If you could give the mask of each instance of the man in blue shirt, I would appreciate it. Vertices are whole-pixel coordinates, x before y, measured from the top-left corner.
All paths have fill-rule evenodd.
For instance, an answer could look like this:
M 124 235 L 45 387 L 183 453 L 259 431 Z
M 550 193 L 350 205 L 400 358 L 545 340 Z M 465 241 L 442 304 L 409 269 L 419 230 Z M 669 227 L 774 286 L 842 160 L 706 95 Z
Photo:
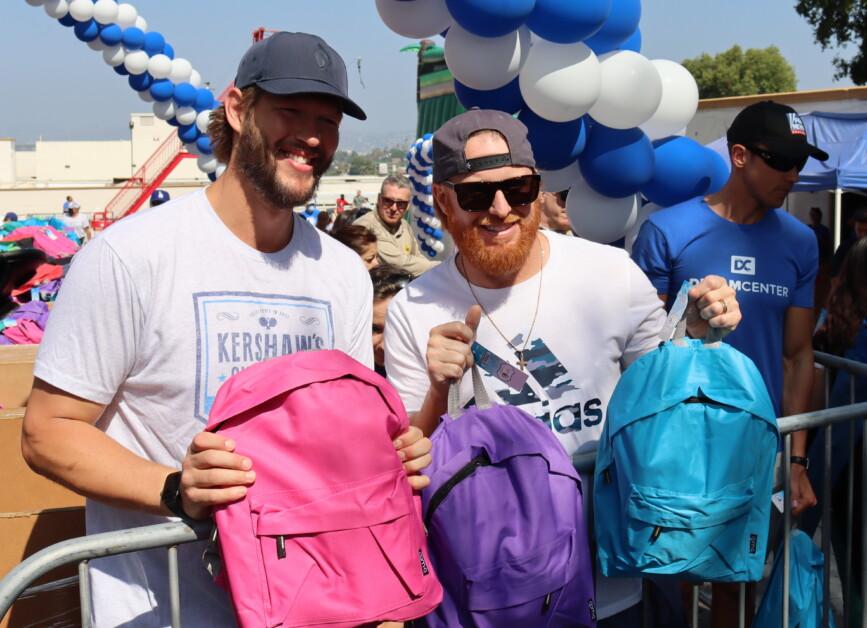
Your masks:
M 710 274 L 723 276 L 737 292 L 744 322 L 727 337 L 727 342 L 751 358 L 762 374 L 779 417 L 807 412 L 813 376 L 812 336 L 813 322 L 813 286 L 818 268 L 818 247 L 811 229 L 779 208 L 799 178 L 799 173 L 810 156 L 825 161 L 829 155 L 807 142 L 804 124 L 793 108 L 769 101 L 752 104 L 738 114 L 727 133 L 732 174 L 724 187 L 716 193 L 694 199 L 653 214 L 642 227 L 633 248 L 633 258 L 649 277 L 660 296 L 668 305 L 685 279 L 694 284 Z M 791 467 L 792 511 L 796 516 L 817 502 L 806 473 L 806 431 L 793 434 Z

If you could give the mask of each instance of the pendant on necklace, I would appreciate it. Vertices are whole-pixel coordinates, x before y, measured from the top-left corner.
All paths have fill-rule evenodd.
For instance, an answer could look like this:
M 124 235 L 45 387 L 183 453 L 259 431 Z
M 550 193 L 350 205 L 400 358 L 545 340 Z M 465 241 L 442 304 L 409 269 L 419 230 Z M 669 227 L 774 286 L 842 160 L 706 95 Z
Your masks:
M 528 365 L 528 361 L 524 360 L 524 352 L 519 350 L 518 355 L 519 359 L 518 360 L 518 365 L 521 371 L 524 371 L 524 366 Z

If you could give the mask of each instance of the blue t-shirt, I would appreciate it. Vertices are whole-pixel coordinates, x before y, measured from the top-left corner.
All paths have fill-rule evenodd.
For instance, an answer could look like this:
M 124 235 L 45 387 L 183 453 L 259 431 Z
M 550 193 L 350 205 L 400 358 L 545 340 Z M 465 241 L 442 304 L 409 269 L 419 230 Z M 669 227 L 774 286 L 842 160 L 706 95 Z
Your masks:
M 726 342 L 751 358 L 763 376 L 778 416 L 781 412 L 782 384 L 782 354 L 784 317 L 788 307 L 813 308 L 813 286 L 818 268 L 818 250 L 816 238 L 810 228 L 780 209 L 770 211 L 755 224 L 737 224 L 717 214 L 699 197 L 655 213 L 643 224 L 632 250 L 633 259 L 643 269 L 658 292 L 673 297 L 685 279 L 694 285 L 708 275 L 722 275 L 736 291 L 743 317 L 741 324 L 726 338 Z

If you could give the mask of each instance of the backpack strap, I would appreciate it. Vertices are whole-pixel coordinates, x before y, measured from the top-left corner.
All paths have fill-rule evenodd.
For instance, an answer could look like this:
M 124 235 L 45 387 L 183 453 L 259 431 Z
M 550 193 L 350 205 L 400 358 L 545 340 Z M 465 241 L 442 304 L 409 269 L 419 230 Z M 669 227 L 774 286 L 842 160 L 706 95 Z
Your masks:
M 684 312 L 677 324 L 671 342 L 678 346 L 686 346 L 686 312 Z M 704 346 L 708 348 L 719 348 L 722 343 L 722 332 L 720 328 L 709 326 L 707 336 L 704 340 Z
M 471 368 L 473 383 L 473 389 L 476 407 L 480 409 L 487 409 L 492 407 L 490 399 L 483 385 L 482 378 L 477 366 L 474 363 Z M 457 378 L 450 381 L 448 396 L 448 415 L 453 419 L 458 418 L 463 412 L 460 401 L 460 382 Z

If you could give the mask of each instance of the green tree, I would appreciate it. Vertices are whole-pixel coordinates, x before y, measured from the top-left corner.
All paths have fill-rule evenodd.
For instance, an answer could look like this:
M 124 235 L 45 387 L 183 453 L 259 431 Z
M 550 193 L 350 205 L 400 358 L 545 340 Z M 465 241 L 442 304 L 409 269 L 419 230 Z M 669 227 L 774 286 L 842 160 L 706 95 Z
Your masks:
M 820 44 L 823 50 L 831 46 L 847 47 L 850 43 L 856 48 L 856 54 L 848 61 L 838 54 L 834 59 L 834 64 L 837 70 L 834 79 L 849 77 L 856 85 L 867 85 L 867 42 L 864 37 L 867 33 L 867 3 L 863 0 L 799 0 L 795 5 L 796 10 L 813 28 L 815 42 Z
M 794 70 L 782 55 L 777 47 L 771 46 L 765 49 L 749 49 L 745 52 L 736 44 L 730 49 L 712 57 L 705 53 L 693 59 L 686 59 L 681 63 L 694 77 L 698 85 L 700 98 L 705 99 L 794 91 L 797 87 L 797 80 Z
M 353 154 L 349 162 L 349 166 L 348 175 L 373 175 L 377 173 L 377 169 L 373 160 L 364 156 L 356 154 Z

